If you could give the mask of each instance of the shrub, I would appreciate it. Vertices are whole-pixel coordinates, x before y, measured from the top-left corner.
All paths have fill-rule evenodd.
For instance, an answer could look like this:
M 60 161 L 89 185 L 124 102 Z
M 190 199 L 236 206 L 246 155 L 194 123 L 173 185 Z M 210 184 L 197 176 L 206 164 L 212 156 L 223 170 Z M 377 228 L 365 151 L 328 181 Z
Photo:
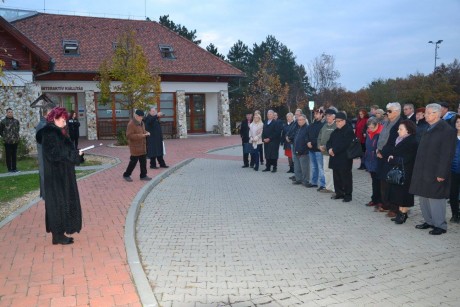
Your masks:
M 128 141 L 126 136 L 126 132 L 122 129 L 121 129 L 117 131 L 117 145 L 122 146 L 128 145 Z

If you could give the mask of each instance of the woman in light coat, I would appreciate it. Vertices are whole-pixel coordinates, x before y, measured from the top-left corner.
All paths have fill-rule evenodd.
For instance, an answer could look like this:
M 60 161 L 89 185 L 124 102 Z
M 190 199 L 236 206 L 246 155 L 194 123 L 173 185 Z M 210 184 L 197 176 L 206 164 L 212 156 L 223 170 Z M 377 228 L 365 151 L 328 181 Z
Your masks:
M 255 161 L 254 166 L 254 170 L 258 172 L 259 166 L 259 156 L 258 145 L 264 144 L 263 143 L 262 139 L 263 125 L 264 127 L 260 114 L 255 113 L 253 120 L 249 127 L 249 143 L 251 143 L 254 150 L 252 151 L 251 156 L 251 161 Z

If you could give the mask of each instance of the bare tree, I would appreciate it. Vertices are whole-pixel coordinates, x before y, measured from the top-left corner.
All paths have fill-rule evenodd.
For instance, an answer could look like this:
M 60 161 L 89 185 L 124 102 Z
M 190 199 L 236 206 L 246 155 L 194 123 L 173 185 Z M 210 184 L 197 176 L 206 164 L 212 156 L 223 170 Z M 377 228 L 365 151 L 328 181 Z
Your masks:
M 310 79 L 315 90 L 317 94 L 321 93 L 325 90 L 330 90 L 340 85 L 336 81 L 340 76 L 340 72 L 335 69 L 335 61 L 334 56 L 323 53 L 322 52 L 321 56 L 317 57 L 308 65 L 309 71 Z

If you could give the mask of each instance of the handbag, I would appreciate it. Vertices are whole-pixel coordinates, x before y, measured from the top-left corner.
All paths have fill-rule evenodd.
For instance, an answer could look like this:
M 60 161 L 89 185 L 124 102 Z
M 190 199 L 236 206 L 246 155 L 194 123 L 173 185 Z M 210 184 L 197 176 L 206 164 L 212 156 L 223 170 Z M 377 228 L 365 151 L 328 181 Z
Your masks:
M 363 154 L 361 144 L 358 138 L 356 136 L 352 141 L 347 149 L 347 158 L 349 159 L 353 159 L 362 157 Z
M 402 162 L 401 163 L 396 165 L 387 173 L 386 180 L 388 183 L 398 185 L 404 185 L 405 179 L 405 175 L 404 166 Z
M 253 151 L 253 147 L 251 143 L 244 143 L 243 146 L 243 153 L 246 154 L 251 154 Z

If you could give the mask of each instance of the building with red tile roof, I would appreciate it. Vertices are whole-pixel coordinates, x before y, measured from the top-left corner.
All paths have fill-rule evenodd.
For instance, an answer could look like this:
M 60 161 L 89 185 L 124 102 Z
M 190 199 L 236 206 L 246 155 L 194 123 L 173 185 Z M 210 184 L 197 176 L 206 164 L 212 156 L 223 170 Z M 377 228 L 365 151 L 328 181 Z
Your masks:
M 217 132 L 226 135 L 230 135 L 230 121 L 228 107 L 228 83 L 231 79 L 245 77 L 241 71 L 192 42 L 154 21 L 121 19 L 35 13 L 6 23 L 0 16 L 0 30 L 4 30 L 16 45 L 15 52 L 21 60 L 16 61 L 21 69 L 32 72 L 34 82 L 39 85 L 41 92 L 46 94 L 58 104 L 77 111 L 81 123 L 80 134 L 91 139 L 114 136 L 119 129 L 123 129 L 129 119 L 130 110 L 124 110 L 119 102 L 124 98 L 119 94 L 113 93 L 112 104 L 102 105 L 98 103 L 98 91 L 96 79 L 101 61 L 111 56 L 120 36 L 127 31 L 135 31 L 137 42 L 143 49 L 152 70 L 159 71 L 161 76 L 162 96 L 156 108 L 166 114 L 163 123 L 179 137 L 187 137 L 187 133 Z M 19 56 L 19 45 L 26 47 L 34 56 L 28 58 Z

